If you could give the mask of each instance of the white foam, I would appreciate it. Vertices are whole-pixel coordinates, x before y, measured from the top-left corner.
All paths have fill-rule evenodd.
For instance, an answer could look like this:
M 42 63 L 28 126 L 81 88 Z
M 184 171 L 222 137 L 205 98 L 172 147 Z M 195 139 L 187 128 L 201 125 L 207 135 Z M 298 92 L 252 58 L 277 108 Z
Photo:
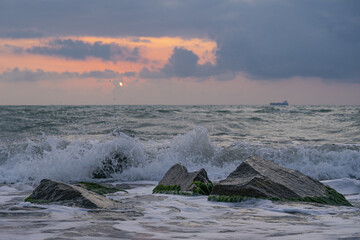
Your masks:
M 335 145 L 327 144 L 318 146 L 300 145 L 291 145 L 278 147 L 265 145 L 260 143 L 254 144 L 240 142 L 233 146 L 233 150 L 237 156 L 241 156 L 245 159 L 252 154 L 256 154 L 266 159 L 271 160 L 285 167 L 297 170 L 316 179 L 321 180 L 345 178 L 360 178 L 360 146 L 356 145 Z
M 144 206 L 146 215 L 133 221 L 115 223 L 113 227 L 126 232 L 134 237 L 146 236 L 151 239 L 170 239 L 174 238 L 189 239 L 246 239 L 250 238 L 259 239 L 335 239 L 339 237 L 353 237 L 358 235 L 357 223 L 360 219 L 357 209 L 352 207 L 320 206 L 298 203 L 274 203 L 268 200 L 261 200 L 255 199 L 239 203 L 229 203 L 209 202 L 205 196 L 193 197 L 173 195 L 160 195 L 166 196 L 166 200 L 146 202 Z M 135 188 L 133 194 L 137 194 Z
M 9 158 L 6 163 L 0 166 L 0 182 L 10 183 L 15 182 L 31 182 L 36 183 L 45 178 L 49 178 L 66 182 L 84 180 L 91 178 L 94 170 L 101 165 L 101 161 L 110 153 L 116 151 L 124 153 L 128 158 L 132 159 L 132 164 L 136 165 L 138 161 L 141 162 L 145 157 L 142 146 L 136 140 L 121 133 L 119 137 L 102 141 L 97 140 L 83 141 L 77 140 L 67 143 L 66 145 L 62 144 L 65 140 L 55 137 L 48 137 L 39 143 L 29 141 L 24 152 L 20 152 Z
M 112 152 L 120 152 L 128 158 L 130 163 L 122 173 L 112 174 L 112 178 L 127 181 L 149 180 L 156 181 L 160 180 L 167 170 L 176 163 L 183 163 L 190 172 L 205 167 L 210 178 L 214 180 L 223 179 L 243 161 L 251 155 L 256 154 L 289 168 L 298 170 L 318 180 L 360 177 L 360 146 L 330 145 L 317 146 L 295 145 L 277 147 L 267 145 L 241 142 L 228 147 L 219 147 L 212 143 L 207 129 L 203 127 L 196 127 L 184 135 L 179 135 L 172 139 L 164 139 L 157 141 L 141 141 L 121 133 L 117 136 L 106 136 L 101 139 L 97 137 L 92 138 L 66 140 L 60 137 L 44 137 L 41 141 L 37 142 L 30 140 L 14 152 L 9 152 L 7 161 L 0 165 L 0 183 L 26 182 L 37 183 L 44 178 L 70 182 L 90 179 L 94 170 L 102 164 L 102 160 Z

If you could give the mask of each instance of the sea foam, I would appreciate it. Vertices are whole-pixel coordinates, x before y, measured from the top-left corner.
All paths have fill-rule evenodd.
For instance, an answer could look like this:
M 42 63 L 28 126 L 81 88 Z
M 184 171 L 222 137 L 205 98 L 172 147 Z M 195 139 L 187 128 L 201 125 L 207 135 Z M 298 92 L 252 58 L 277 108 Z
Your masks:
M 259 144 L 239 142 L 227 147 L 216 146 L 211 140 L 207 129 L 199 126 L 185 134 L 181 134 L 171 139 L 144 141 L 134 138 L 122 133 L 115 136 L 107 136 L 102 139 L 78 139 L 68 140 L 61 137 L 45 136 L 39 141 L 29 140 L 16 146 L 1 149 L 1 155 L 7 157 L 0 165 L 0 182 L 5 183 L 23 182 L 36 183 L 45 178 L 69 182 L 85 180 L 90 180 L 95 169 L 102 166 L 102 162 L 112 153 L 118 152 L 127 158 L 128 162 L 123 171 L 112 175 L 113 179 L 128 181 L 147 180 L 158 181 L 173 164 L 182 163 L 191 171 L 206 168 L 210 178 L 216 180 L 223 179 L 243 161 L 251 155 L 256 154 L 289 168 L 297 170 L 319 180 L 345 178 L 360 178 L 360 147 L 355 145 L 323 145 L 319 146 L 293 145 L 277 147 Z

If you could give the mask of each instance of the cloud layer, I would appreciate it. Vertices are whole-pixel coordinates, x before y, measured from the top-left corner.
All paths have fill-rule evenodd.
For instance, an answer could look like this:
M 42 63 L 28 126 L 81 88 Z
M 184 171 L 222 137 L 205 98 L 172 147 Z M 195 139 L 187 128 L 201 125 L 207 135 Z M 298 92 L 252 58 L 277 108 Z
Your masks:
M 275 0 L 271 1 L 255 0 L 222 0 L 200 0 L 192 2 L 176 0 L 170 1 L 164 0 L 142 1 L 138 0 L 126 1 L 110 0 L 106 1 L 84 0 L 75 1 L 63 0 L 45 1 L 35 0 L 30 2 L 25 0 L 14 1 L 4 0 L 0 9 L 0 29 L 38 29 L 50 36 L 90 35 L 99 36 L 147 36 L 158 37 L 162 36 L 199 37 L 209 38 L 217 42 L 218 49 L 216 53 L 217 61 L 216 66 L 202 66 L 197 64 L 197 55 L 177 47 L 166 66 L 158 71 L 143 70 L 142 75 L 148 77 L 159 75 L 163 77 L 215 76 L 227 72 L 244 72 L 256 79 L 268 80 L 290 78 L 295 76 L 308 77 L 318 77 L 332 81 L 360 83 L 360 1 L 356 0 L 292 0 Z M 87 57 L 94 57 L 114 61 L 110 52 L 114 51 L 117 55 L 137 62 L 138 50 L 133 50 L 124 55 L 125 49 L 100 43 L 89 44 L 72 40 L 58 41 L 53 46 L 33 48 L 28 51 L 38 54 L 45 54 L 76 59 L 83 59 Z
M 44 35 L 44 33 L 34 29 L 20 29 L 16 30 L 12 29 L 7 29 L 9 30 L 0 30 L 0 38 L 4 38 L 19 39 L 39 38 L 43 37 Z
M 35 71 L 27 69 L 21 70 L 18 68 L 13 68 L 15 69 L 8 70 L 1 74 L 0 75 L 0 81 L 9 82 L 32 82 L 45 80 L 49 81 L 53 81 L 69 79 L 82 78 L 82 79 L 91 78 L 103 80 L 104 79 L 109 79 L 125 77 L 134 76 L 134 72 L 119 73 L 111 70 L 97 71 L 93 71 L 81 73 L 73 72 L 56 72 L 52 71 L 50 72 L 39 69 Z
M 94 43 L 90 43 L 78 40 L 66 39 L 64 40 L 60 39 L 56 39 L 49 42 L 49 46 L 38 46 L 26 49 L 27 53 L 62 57 L 80 60 L 84 60 L 89 57 L 99 58 L 105 61 L 111 61 L 115 62 L 121 60 L 134 62 L 140 59 L 139 52 L 139 48 L 129 49 L 129 48 L 120 46 L 114 43 L 112 44 L 105 44 L 100 41 Z

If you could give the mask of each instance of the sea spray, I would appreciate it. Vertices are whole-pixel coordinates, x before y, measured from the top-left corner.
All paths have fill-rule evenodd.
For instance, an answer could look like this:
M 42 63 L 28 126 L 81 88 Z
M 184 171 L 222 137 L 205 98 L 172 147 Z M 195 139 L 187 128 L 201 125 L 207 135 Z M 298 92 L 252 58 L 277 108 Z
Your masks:
M 104 160 L 119 153 L 128 159 L 121 172 L 109 174 L 111 178 L 125 181 L 140 180 L 158 181 L 170 167 L 178 162 L 184 164 L 191 171 L 204 167 L 212 180 L 223 179 L 243 161 L 254 153 L 286 167 L 298 170 L 318 180 L 345 178 L 360 178 L 360 160 L 359 127 L 360 111 L 358 106 L 288 106 L 286 109 L 266 106 L 30 106 L 0 106 L 0 183 L 23 182 L 36 183 L 46 177 L 71 182 L 91 179 L 93 171 L 102 165 Z

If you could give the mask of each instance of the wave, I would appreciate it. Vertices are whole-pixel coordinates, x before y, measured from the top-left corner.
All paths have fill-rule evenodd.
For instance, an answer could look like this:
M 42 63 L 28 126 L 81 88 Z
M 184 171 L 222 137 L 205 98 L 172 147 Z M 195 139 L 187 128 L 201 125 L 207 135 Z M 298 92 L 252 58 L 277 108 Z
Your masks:
M 104 166 L 104 162 L 109 162 L 112 156 L 124 156 L 127 160 L 120 173 L 110 173 L 113 179 L 128 181 L 141 180 L 159 180 L 172 165 L 179 162 L 184 164 L 191 171 L 205 168 L 208 172 L 210 178 L 216 180 L 223 179 L 243 161 L 253 154 L 266 158 L 286 167 L 300 171 L 318 180 L 346 178 L 360 178 L 360 145 L 336 145 L 328 144 L 316 146 L 304 145 L 289 145 L 278 147 L 271 145 L 241 142 L 235 143 L 227 147 L 219 147 L 211 141 L 207 129 L 203 127 L 197 127 L 183 135 L 180 135 L 170 139 L 143 141 L 129 136 L 123 133 L 115 133 L 102 139 L 74 139 L 70 140 L 63 137 L 46 136 L 36 141 L 32 140 L 14 145 L 0 147 L 0 182 L 5 183 L 21 182 L 38 183 L 41 179 L 46 178 L 68 182 L 73 182 L 92 179 L 94 171 Z
M 255 110 L 254 113 L 269 113 L 280 112 L 280 109 L 275 107 L 267 106 L 265 106 L 258 110 Z
M 313 109 L 315 110 L 311 110 L 311 112 L 320 113 L 328 113 L 334 111 L 331 109 Z

